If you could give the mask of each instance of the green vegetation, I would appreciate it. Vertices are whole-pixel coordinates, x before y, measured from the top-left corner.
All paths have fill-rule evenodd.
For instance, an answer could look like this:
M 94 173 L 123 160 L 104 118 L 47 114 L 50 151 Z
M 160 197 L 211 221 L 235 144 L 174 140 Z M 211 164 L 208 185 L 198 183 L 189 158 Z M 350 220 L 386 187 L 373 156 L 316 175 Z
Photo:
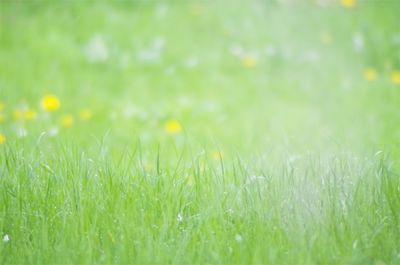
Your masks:
M 399 177 L 400 31 L 398 16 L 400 4 L 395 1 L 293 1 L 84 1 L 5 1 L 0 2 L 0 264 L 380 264 L 400 264 L 400 181 Z

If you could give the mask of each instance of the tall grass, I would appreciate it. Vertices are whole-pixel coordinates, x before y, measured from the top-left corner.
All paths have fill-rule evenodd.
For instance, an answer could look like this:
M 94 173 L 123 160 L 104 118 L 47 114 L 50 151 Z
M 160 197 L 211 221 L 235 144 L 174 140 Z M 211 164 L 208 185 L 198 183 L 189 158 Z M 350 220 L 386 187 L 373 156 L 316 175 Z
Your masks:
M 399 263 L 399 179 L 388 158 L 381 154 L 369 157 L 354 157 L 351 153 L 322 158 L 315 154 L 273 163 L 264 162 L 245 163 L 239 158 L 226 161 L 207 161 L 204 156 L 182 160 L 173 167 L 162 164 L 163 156 L 144 166 L 139 152 L 129 151 L 117 157 L 96 155 L 91 156 L 78 148 L 63 147 L 55 153 L 44 153 L 40 149 L 25 151 L 10 146 L 2 150 L 0 170 L 1 174 L 0 231 L 11 239 L 0 244 L 1 264 L 79 264 L 83 263 L 192 264 L 367 264 Z

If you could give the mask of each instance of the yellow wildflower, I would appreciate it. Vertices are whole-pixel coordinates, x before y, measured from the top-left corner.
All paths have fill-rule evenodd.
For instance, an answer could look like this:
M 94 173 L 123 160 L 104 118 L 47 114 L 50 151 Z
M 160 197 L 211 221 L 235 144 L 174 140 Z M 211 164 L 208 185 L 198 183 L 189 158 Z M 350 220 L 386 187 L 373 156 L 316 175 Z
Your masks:
M 41 103 L 42 109 L 45 111 L 54 111 L 60 108 L 60 100 L 54 95 L 46 95 L 42 98 Z
M 6 140 L 6 136 L 5 135 L 0 133 L 0 144 L 4 144 Z
M 364 71 L 364 78 L 368 81 L 373 81 L 377 79 L 377 74 L 376 70 L 372 68 L 369 68 Z
M 72 115 L 68 114 L 62 116 L 60 121 L 62 126 L 65 127 L 71 127 L 73 125 L 74 121 L 74 117 Z
M 36 111 L 35 111 L 31 109 L 14 109 L 13 112 L 13 118 L 18 121 L 30 121 L 35 119 L 37 115 Z
M 92 116 L 92 112 L 88 109 L 83 109 L 79 112 L 79 116 L 80 120 L 85 121 L 90 120 Z
M 253 68 L 255 67 L 257 63 L 256 59 L 252 56 L 245 56 L 242 61 L 243 66 L 246 68 Z
M 224 155 L 225 154 L 221 151 L 217 150 L 212 152 L 212 157 L 213 159 L 218 161 L 223 159 Z
M 164 127 L 165 131 L 169 134 L 177 134 L 181 132 L 182 131 L 182 127 L 180 123 L 176 120 L 169 120 L 165 123 Z
M 35 111 L 31 109 L 26 109 L 28 110 L 24 111 L 24 119 L 28 121 L 36 119 L 37 114 L 36 111 Z
M 24 115 L 23 110 L 19 109 L 14 109 L 13 112 L 13 118 L 16 120 L 23 120 Z
M 393 71 L 391 77 L 392 82 L 397 85 L 400 85 L 400 71 Z
M 356 5 L 357 0 L 341 0 L 341 3 L 343 7 L 348 8 L 354 8 Z

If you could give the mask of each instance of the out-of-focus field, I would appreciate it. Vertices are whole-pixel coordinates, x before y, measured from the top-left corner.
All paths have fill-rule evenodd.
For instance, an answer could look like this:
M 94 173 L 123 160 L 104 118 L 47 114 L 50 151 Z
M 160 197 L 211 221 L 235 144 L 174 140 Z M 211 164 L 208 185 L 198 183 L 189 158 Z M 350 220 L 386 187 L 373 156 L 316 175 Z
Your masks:
M 400 2 L 371 0 L 271 1 L 15 1 L 0 1 L 0 237 L 0 264 L 79 264 L 83 263 L 198 264 L 398 264 L 400 260 L 400 192 L 397 163 L 400 156 Z

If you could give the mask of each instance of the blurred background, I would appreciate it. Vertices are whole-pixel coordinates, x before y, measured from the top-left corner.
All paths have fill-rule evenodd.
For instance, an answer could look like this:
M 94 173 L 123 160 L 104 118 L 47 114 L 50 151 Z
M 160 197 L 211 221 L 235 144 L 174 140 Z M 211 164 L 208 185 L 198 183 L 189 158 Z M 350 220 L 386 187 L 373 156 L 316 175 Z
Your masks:
M 326 0 L 176 1 L 22 1 L 3 0 L 0 4 L 0 132 L 4 143 L 34 145 L 42 138 L 71 142 L 88 147 L 102 143 L 118 151 L 138 141 L 153 151 L 160 145 L 167 150 L 187 146 L 217 150 L 217 155 L 239 153 L 244 156 L 268 152 L 289 152 L 349 150 L 362 153 L 389 150 L 396 158 L 400 136 L 400 40 L 400 1 L 357 0 Z

